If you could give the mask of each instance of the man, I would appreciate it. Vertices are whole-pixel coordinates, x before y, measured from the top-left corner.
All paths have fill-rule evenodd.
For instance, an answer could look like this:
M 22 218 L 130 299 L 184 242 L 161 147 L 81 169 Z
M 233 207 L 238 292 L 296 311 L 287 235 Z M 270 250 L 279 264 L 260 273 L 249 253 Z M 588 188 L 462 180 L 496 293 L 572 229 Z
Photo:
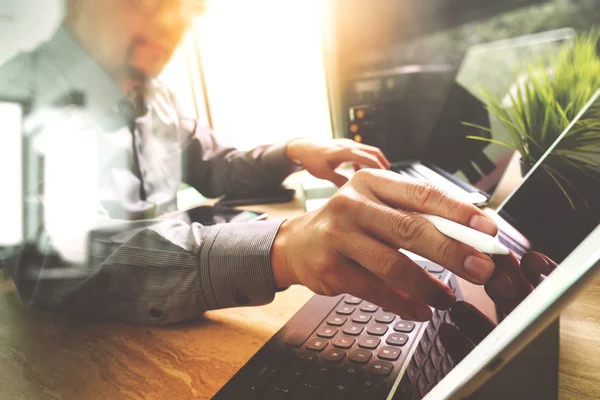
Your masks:
M 7 63 L 0 72 L 1 96 L 33 99 L 35 108 L 26 133 L 35 157 L 43 158 L 43 185 L 33 186 L 43 200 L 43 230 L 36 242 L 44 244 L 45 257 L 22 257 L 12 273 L 22 299 L 29 306 L 58 309 L 87 315 L 145 323 L 165 323 L 196 318 L 208 309 L 261 304 L 271 301 L 276 291 L 300 283 L 321 294 L 352 293 L 407 318 L 422 321 L 432 317 L 430 306 L 447 309 L 455 300 L 453 292 L 396 249 L 403 248 L 438 262 L 473 283 L 484 284 L 495 268 L 490 257 L 442 235 L 414 212 L 437 214 L 493 235 L 498 230 L 494 222 L 474 206 L 457 201 L 430 185 L 406 180 L 386 170 L 390 165 L 379 150 L 346 140 L 316 142 L 305 138 L 244 153 L 221 145 L 209 131 L 180 116 L 172 96 L 153 79 L 162 70 L 187 27 L 193 7 L 193 0 L 70 0 L 65 23 L 48 43 Z M 242 223 L 206 227 L 173 219 L 154 219 L 176 209 L 176 191 L 183 180 L 208 197 L 268 189 L 302 166 L 314 175 L 344 186 L 323 208 L 291 220 Z M 349 182 L 333 170 L 345 161 L 363 164 L 374 169 L 358 171 Z M 56 258 L 81 267 L 71 276 L 56 277 L 51 271 Z

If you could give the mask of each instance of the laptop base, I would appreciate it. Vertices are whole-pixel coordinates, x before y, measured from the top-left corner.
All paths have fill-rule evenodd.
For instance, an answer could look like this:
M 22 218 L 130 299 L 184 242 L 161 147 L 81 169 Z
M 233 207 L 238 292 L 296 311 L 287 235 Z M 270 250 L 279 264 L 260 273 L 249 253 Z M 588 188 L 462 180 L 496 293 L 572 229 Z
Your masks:
M 551 400 L 558 399 L 559 348 L 560 334 L 559 321 L 558 319 L 528 345 L 501 370 L 472 395 L 468 400 L 502 400 L 509 399 L 513 400 L 538 399 Z

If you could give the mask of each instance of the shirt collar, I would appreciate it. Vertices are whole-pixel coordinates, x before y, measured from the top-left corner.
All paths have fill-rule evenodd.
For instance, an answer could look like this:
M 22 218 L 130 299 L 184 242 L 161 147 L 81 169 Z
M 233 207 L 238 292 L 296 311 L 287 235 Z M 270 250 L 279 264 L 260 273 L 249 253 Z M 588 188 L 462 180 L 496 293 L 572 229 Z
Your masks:
M 116 83 L 97 61 L 88 53 L 63 23 L 58 29 L 48 43 L 46 48 L 65 72 L 65 77 L 72 89 L 84 92 L 86 108 L 93 116 L 102 118 L 117 109 L 117 104 L 126 96 Z

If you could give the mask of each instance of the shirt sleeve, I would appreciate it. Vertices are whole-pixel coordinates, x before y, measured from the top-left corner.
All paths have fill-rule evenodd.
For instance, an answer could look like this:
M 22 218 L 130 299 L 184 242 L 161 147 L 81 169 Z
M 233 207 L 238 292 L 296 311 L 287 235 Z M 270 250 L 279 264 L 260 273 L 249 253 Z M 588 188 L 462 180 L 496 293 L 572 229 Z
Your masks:
M 272 301 L 276 290 L 270 259 L 271 245 L 281 223 L 276 220 L 205 226 L 182 219 L 128 221 L 109 219 L 102 209 L 98 181 L 98 154 L 93 135 L 80 126 L 77 112 L 69 119 L 63 111 L 36 136 L 32 150 L 43 152 L 44 166 L 41 177 L 36 174 L 35 186 L 28 189 L 28 200 L 40 205 L 40 225 L 34 228 L 42 237 L 21 247 L 19 256 L 7 265 L 22 301 L 27 306 L 58 311 L 96 319 L 106 319 L 148 324 L 163 324 L 200 318 L 205 311 L 230 307 L 265 304 Z M 267 147 L 261 153 L 260 169 L 271 170 L 287 163 L 282 148 Z M 235 159 L 234 150 L 216 146 L 203 155 L 218 153 Z M 227 176 L 213 172 L 212 182 Z M 213 183 L 217 191 L 230 185 Z M 194 145 L 205 145 L 199 139 Z M 119 174 L 121 170 L 115 169 L 111 173 Z
M 242 195 L 264 191 L 278 187 L 291 173 L 301 170 L 302 166 L 291 161 L 285 154 L 286 142 L 261 146 L 249 151 L 240 151 L 232 147 L 225 146 L 218 141 L 210 129 L 193 120 L 182 120 L 181 124 L 184 136 L 184 181 L 192 186 L 205 196 L 213 198 L 226 194 Z
M 276 289 L 270 259 L 271 246 L 281 222 L 260 221 L 209 226 L 191 222 L 185 213 L 177 214 L 169 219 L 123 220 L 108 217 L 102 210 L 98 168 L 100 156 L 94 131 L 74 113 L 65 113 L 62 109 L 32 142 L 32 148 L 42 153 L 44 162 L 42 192 L 40 198 L 43 207 L 42 238 L 34 247 L 26 245 L 12 274 L 23 302 L 29 306 L 70 312 L 90 317 L 151 324 L 168 323 L 198 318 L 207 310 L 238 306 L 266 304 L 272 300 Z

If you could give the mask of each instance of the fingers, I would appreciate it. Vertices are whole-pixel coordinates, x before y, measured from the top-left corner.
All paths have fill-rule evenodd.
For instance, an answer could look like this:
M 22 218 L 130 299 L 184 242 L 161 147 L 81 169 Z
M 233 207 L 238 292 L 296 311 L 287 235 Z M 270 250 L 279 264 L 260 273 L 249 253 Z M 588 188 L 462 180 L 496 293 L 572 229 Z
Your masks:
M 537 252 L 529 252 L 522 257 L 521 262 L 521 271 L 530 284 L 535 287 L 542 281 L 542 275 L 547 276 L 557 267 L 556 263 L 546 256 Z
M 469 303 L 463 301 L 459 301 L 451 308 L 450 313 L 452 320 L 455 324 L 468 338 L 472 342 L 477 346 L 496 326 L 496 324 L 484 314 L 474 306 Z
M 349 293 L 375 304 L 400 316 L 404 319 L 416 321 L 426 321 L 432 318 L 432 312 L 429 306 L 423 302 L 391 286 L 378 278 L 373 274 L 359 266 L 349 263 L 339 270 L 342 270 L 343 276 L 330 277 L 335 280 L 335 284 L 340 285 L 341 292 Z
M 366 145 L 368 144 L 359 143 L 353 140 L 349 139 L 339 139 L 345 142 L 348 146 L 365 151 L 366 152 L 375 156 L 383 166 L 386 170 L 391 168 L 391 164 L 380 149 L 374 146 Z
M 533 287 L 521 272 L 519 265 L 519 261 L 513 253 L 505 256 L 495 255 L 494 259 L 496 266 L 494 273 L 485 286 L 485 290 L 490 297 L 497 305 L 501 312 L 505 313 L 509 313 L 526 297 L 532 292 Z
M 376 147 L 360 144 L 359 143 L 359 148 L 375 156 L 383 166 L 384 168 L 389 170 L 391 168 L 391 164 L 380 149 Z
M 475 347 L 469 340 L 466 335 L 453 325 L 447 324 L 442 324 L 439 329 L 439 334 L 440 340 L 454 361 L 457 364 L 465 358 Z
M 371 170 L 362 174 L 355 174 L 357 183 L 365 185 L 378 199 L 392 207 L 407 210 L 437 215 L 446 218 L 490 235 L 496 235 L 498 228 L 495 222 L 482 211 L 471 204 L 462 202 L 450 196 L 442 190 L 431 183 L 406 179 L 392 172 Z
M 361 149 L 353 148 L 346 148 L 338 157 L 335 161 L 344 162 L 349 162 L 358 163 L 366 166 L 371 168 L 380 169 L 386 169 L 383 163 L 379 160 L 377 156 Z
M 336 248 L 341 255 L 352 260 L 369 271 L 388 284 L 438 309 L 448 309 L 455 301 L 455 296 L 452 290 L 430 274 L 405 255 L 365 234 L 352 232 L 345 232 L 341 240 L 336 241 Z
M 395 248 L 402 248 L 422 256 L 441 265 L 474 284 L 483 284 L 489 279 L 494 270 L 494 263 L 490 257 L 470 247 L 442 234 L 427 220 L 417 215 L 393 209 L 376 201 L 366 200 L 354 214 L 357 224 L 364 230 Z

